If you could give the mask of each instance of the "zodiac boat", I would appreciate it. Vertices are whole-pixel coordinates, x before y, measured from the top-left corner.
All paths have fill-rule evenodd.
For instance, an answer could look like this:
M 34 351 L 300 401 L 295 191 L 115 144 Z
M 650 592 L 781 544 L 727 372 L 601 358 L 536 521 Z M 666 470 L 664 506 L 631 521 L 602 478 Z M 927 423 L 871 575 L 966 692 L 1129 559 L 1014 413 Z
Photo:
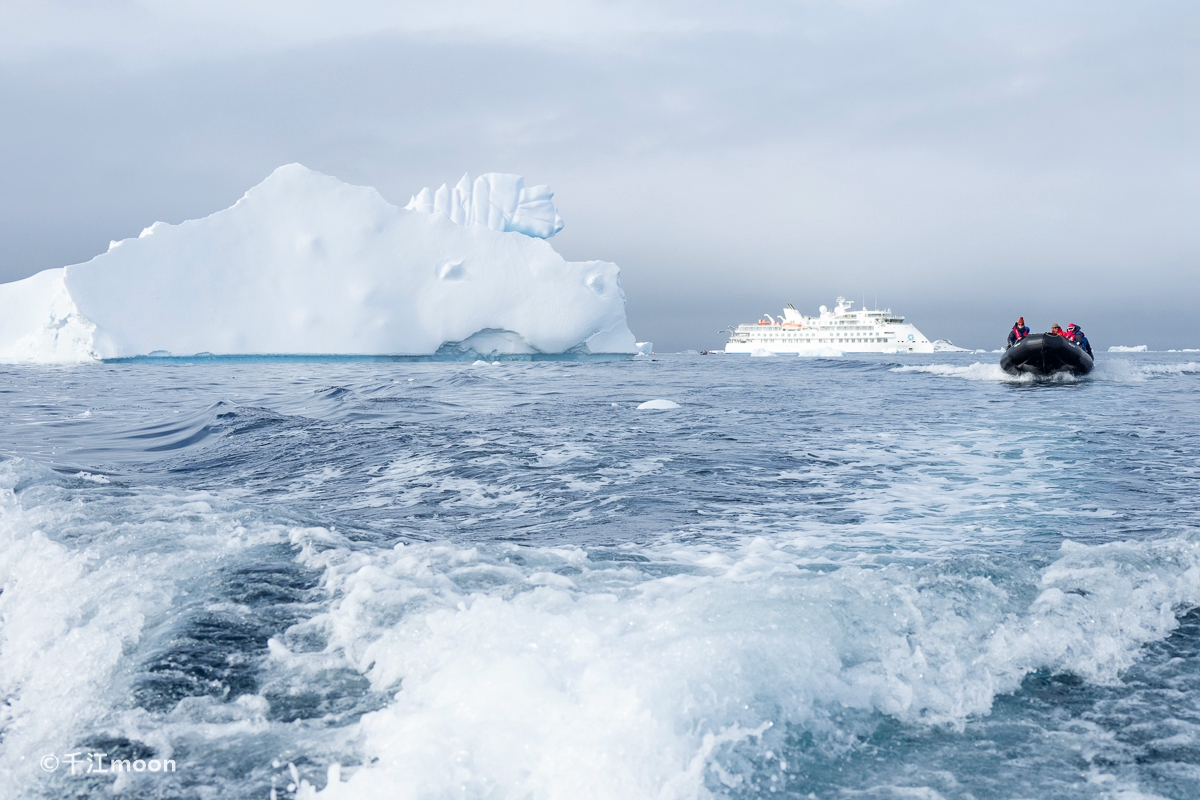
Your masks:
M 1094 359 L 1085 351 L 1058 334 L 1042 333 L 1029 335 L 1006 350 L 1001 357 L 1000 366 L 1006 372 L 1012 374 L 1031 374 L 1041 376 L 1048 376 L 1055 373 L 1064 372 L 1076 375 L 1085 375 L 1093 369 Z

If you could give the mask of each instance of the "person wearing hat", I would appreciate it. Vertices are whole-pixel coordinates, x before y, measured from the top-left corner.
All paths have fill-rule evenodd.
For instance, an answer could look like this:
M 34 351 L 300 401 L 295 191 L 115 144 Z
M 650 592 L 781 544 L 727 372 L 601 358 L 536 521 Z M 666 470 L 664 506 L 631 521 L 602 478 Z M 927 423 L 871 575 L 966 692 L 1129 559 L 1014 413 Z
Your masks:
M 1074 344 L 1081 347 L 1091 356 L 1093 355 L 1090 345 L 1085 335 L 1080 327 L 1073 322 L 1068 325 L 1066 332 L 1063 335 Z
M 1029 328 L 1025 326 L 1024 318 L 1021 316 L 1011 329 L 1008 338 L 1008 346 L 1011 347 L 1019 341 L 1029 335 Z

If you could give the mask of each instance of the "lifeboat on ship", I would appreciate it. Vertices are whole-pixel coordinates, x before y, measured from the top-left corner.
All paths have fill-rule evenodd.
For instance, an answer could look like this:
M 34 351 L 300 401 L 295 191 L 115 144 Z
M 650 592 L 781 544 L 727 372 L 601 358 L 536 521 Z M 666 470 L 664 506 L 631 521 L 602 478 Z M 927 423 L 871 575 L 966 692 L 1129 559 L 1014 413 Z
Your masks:
M 1028 335 L 1006 350 L 1000 358 L 1000 367 L 1007 373 L 1016 375 L 1025 374 L 1048 376 L 1058 373 L 1066 373 L 1079 376 L 1088 374 L 1093 368 L 1094 360 L 1083 348 L 1056 334 L 1043 333 Z

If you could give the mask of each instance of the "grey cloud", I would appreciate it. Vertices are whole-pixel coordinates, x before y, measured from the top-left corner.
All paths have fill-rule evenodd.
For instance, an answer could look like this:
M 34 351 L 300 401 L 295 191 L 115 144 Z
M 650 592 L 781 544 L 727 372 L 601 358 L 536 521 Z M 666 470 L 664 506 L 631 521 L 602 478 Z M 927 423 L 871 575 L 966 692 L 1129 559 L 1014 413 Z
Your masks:
M 1200 234 L 1196 233 L 1200 67 L 1192 37 L 1199 12 L 1184 4 L 1157 4 L 1150 12 L 1113 4 L 966 6 L 959 4 L 818 4 L 763 7 L 751 23 L 720 27 L 716 11 L 673 32 L 647 24 L 653 43 L 626 34 L 621 47 L 563 47 L 567 33 L 547 32 L 542 42 L 387 33 L 132 64 L 106 55 L 61 51 L 0 66 L 0 136 L 9 163 L 0 193 L 0 279 L 88 258 L 159 218 L 174 222 L 224 208 L 278 165 L 294 160 L 352 182 L 370 184 L 401 206 L 417 188 L 488 171 L 510 171 L 553 186 L 567 226 L 554 243 L 567 257 L 612 259 L 622 266 L 633 331 L 667 349 L 718 346 L 717 330 L 790 302 L 809 310 L 841 293 L 894 306 L 932 337 L 948 336 L 963 345 L 994 346 L 1018 312 L 1035 322 L 1080 321 L 1098 343 L 1200 346 L 1192 309 L 1200 286 Z

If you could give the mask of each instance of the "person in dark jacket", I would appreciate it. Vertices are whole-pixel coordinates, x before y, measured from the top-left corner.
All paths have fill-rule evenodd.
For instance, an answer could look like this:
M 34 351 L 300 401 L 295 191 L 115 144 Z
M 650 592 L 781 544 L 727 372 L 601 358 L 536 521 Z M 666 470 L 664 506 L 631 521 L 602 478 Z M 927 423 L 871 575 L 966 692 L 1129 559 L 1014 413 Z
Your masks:
M 1024 319 L 1022 315 L 1011 329 L 1008 338 L 1008 346 L 1011 347 L 1019 341 L 1029 335 L 1029 328 L 1025 326 Z
M 1081 328 L 1074 323 L 1069 323 L 1065 336 L 1073 343 L 1085 350 L 1089 355 L 1094 357 L 1088 341 Z

